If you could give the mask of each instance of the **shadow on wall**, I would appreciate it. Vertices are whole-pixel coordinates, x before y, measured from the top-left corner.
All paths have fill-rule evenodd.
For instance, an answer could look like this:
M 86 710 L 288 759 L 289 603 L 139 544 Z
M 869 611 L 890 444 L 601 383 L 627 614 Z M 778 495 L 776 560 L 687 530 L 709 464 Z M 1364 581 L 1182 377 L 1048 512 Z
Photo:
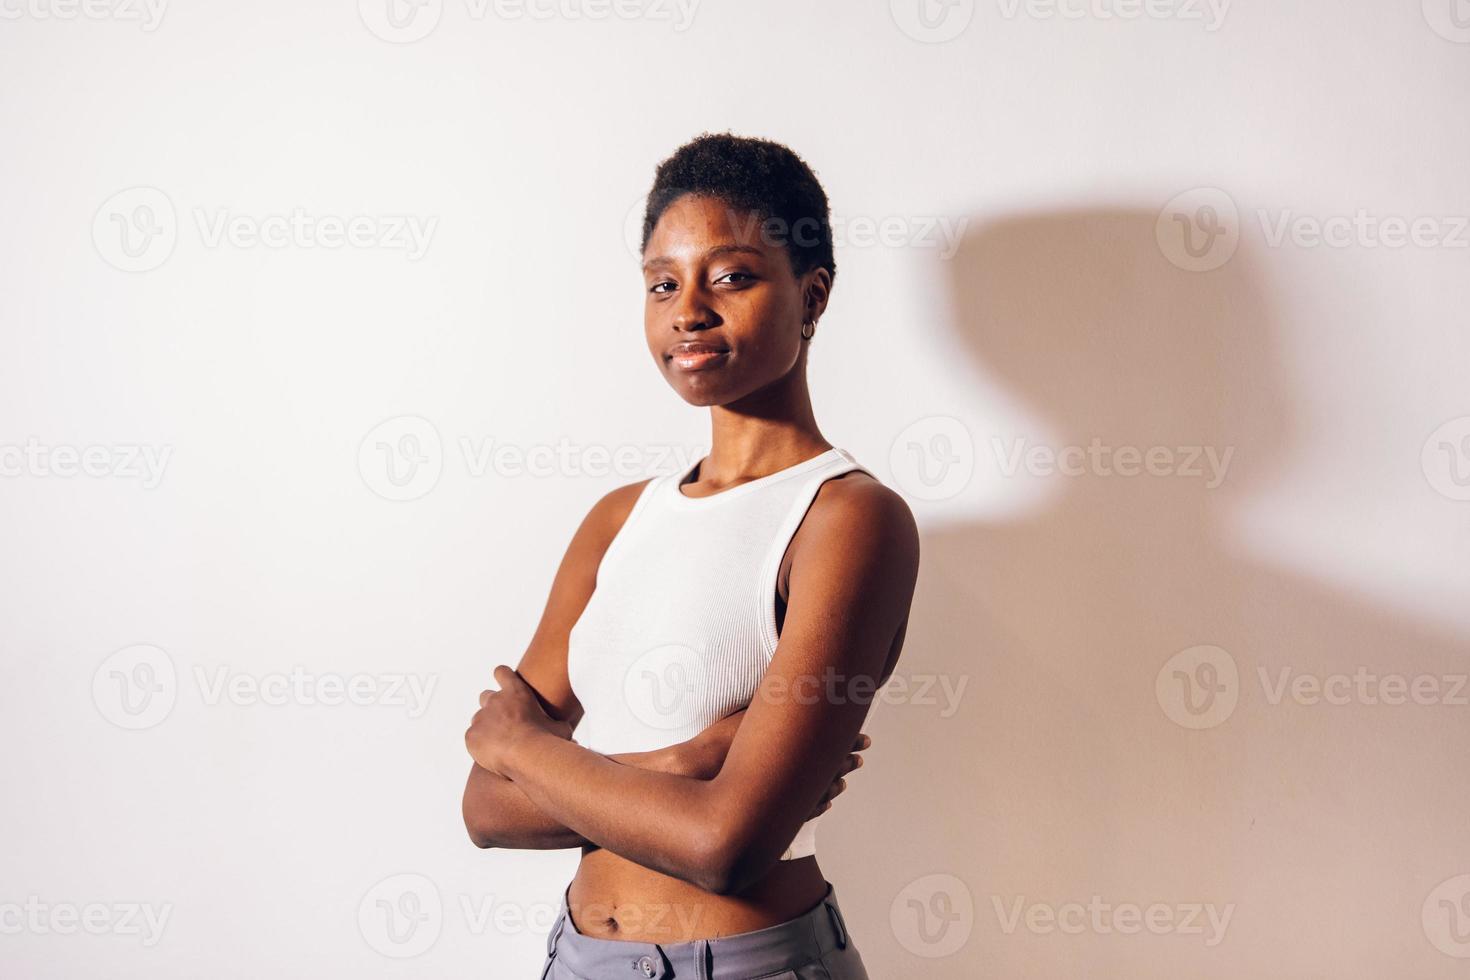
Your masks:
M 879 704 L 867 728 L 875 740 L 866 768 L 826 825 L 822 848 L 873 977 L 1056 978 L 1451 977 L 1465 965 L 1436 948 L 1432 890 L 1470 868 L 1462 821 L 1470 806 L 1470 709 L 1440 704 L 1313 703 L 1291 691 L 1299 675 L 1449 675 L 1467 670 L 1467 642 L 1255 560 L 1232 542 L 1231 512 L 1278 470 L 1300 434 L 1274 348 L 1278 339 L 1265 272 L 1244 245 L 1223 268 L 1195 274 L 1168 263 L 1155 240 L 1156 212 L 1102 210 L 1028 215 L 973 226 L 949 267 L 956 331 L 978 366 L 1024 401 L 1048 433 L 973 432 L 977 457 L 994 452 L 992 438 L 1067 446 L 1234 448 L 1223 483 L 1209 490 L 1206 476 L 1113 476 L 1097 468 L 1048 479 L 1063 486 L 1047 508 L 1008 524 L 955 524 L 924 535 L 921 577 L 899 674 L 967 684 L 952 717 L 933 704 Z

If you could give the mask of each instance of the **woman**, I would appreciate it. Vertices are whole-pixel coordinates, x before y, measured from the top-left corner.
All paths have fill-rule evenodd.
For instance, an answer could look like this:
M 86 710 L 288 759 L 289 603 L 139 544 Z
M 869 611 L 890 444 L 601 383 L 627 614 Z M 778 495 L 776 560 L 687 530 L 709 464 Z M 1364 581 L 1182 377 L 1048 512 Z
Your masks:
M 498 691 L 484 691 L 465 741 L 475 761 L 463 800 L 470 838 L 481 847 L 583 849 L 550 936 L 543 978 L 867 978 L 862 961 L 814 853 L 814 817 L 829 807 L 869 742 L 859 733 L 875 691 L 891 674 L 902 645 L 918 564 L 918 529 L 905 503 L 817 430 L 805 376 L 808 352 L 836 274 L 826 196 L 811 169 L 786 147 L 768 141 L 705 133 L 661 163 L 648 199 L 643 238 L 646 342 L 663 377 L 686 402 L 711 409 L 712 449 L 693 467 L 614 490 L 595 504 L 574 535 L 554 581 L 541 622 L 517 670 L 496 666 Z

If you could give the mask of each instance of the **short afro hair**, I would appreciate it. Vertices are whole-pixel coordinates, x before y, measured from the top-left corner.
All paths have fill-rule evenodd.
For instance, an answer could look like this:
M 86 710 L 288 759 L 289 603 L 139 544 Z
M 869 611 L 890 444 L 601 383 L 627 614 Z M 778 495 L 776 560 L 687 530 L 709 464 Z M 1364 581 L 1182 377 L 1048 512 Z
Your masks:
M 814 268 L 825 268 L 834 279 L 836 272 L 828 199 L 813 170 L 788 146 L 765 139 L 705 132 L 679 148 L 657 167 L 653 186 L 648 195 L 640 247 L 645 250 L 654 228 L 668 207 L 686 194 L 711 197 L 736 210 L 752 213 L 760 219 L 766 239 L 786 246 L 794 274 L 800 276 Z

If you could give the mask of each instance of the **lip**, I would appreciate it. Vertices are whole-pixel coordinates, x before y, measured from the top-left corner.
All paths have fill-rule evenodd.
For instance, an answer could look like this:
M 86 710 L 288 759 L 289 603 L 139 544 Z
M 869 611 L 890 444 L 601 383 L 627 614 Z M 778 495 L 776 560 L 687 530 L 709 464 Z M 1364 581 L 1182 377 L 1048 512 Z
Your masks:
M 676 368 L 686 371 L 697 371 L 716 366 L 724 361 L 730 353 L 729 348 L 721 344 L 704 341 L 689 341 L 673 345 L 666 352 L 666 356 Z
M 728 357 L 729 351 L 709 351 L 684 354 L 677 354 L 671 357 L 671 362 L 676 368 L 686 371 L 699 371 L 713 367 L 724 361 Z

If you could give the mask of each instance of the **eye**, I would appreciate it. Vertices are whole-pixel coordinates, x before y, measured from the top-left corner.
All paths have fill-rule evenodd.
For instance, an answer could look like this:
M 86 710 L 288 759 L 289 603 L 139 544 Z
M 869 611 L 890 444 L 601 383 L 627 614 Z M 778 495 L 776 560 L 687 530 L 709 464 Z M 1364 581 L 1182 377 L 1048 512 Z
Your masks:
M 738 271 L 732 271 L 717 278 L 715 281 L 717 283 L 729 280 L 733 277 L 740 277 L 734 281 L 736 282 L 743 280 L 753 280 L 755 277 L 747 273 Z
M 650 293 L 659 294 L 665 291 L 660 288 L 665 286 L 672 287 L 676 285 L 670 281 L 664 280 L 655 283 L 649 290 Z

